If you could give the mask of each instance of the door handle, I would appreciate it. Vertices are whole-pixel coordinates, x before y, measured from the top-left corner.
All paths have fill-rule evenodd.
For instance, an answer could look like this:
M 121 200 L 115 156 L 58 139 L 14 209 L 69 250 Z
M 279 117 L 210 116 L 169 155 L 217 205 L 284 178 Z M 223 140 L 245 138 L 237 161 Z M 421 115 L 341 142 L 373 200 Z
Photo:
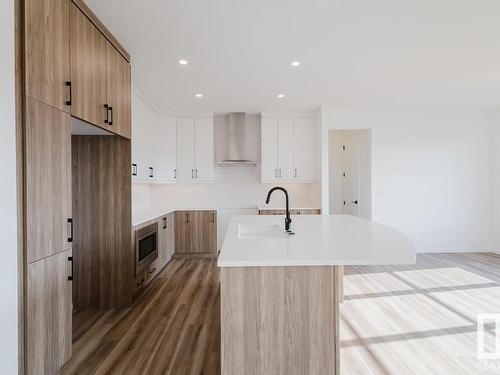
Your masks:
M 138 164 L 134 163 L 132 165 L 132 176 L 137 176 L 137 165 Z
M 199 170 L 195 169 L 195 178 L 198 179 L 198 171 Z
M 113 109 L 110 105 L 109 107 L 109 110 L 111 115 L 109 121 L 109 125 L 113 125 Z
M 189 213 L 186 213 L 186 224 L 189 224 Z
M 215 223 L 215 213 L 212 213 L 212 223 Z
M 67 241 L 69 242 L 73 242 L 73 222 L 72 218 L 68 218 L 67 220 L 68 230 L 68 236 Z
M 74 270 L 73 261 L 73 257 L 71 256 L 69 258 L 68 256 L 68 261 L 69 261 L 71 266 L 70 270 L 71 268 L 71 273 L 68 277 L 68 280 L 71 281 L 73 280 Z
M 358 200 L 354 200 L 356 201 L 352 201 L 351 203 L 356 204 L 358 204 Z
M 153 167 L 149 167 L 149 172 L 150 170 L 149 177 L 152 178 L 154 177 L 154 171 Z
M 283 177 L 282 176 L 282 170 L 280 167 L 279 172 L 279 178 Z
M 161 220 L 163 220 L 163 229 L 166 229 L 167 227 L 167 218 L 165 217 Z
M 294 172 L 294 177 L 297 178 L 297 170 L 295 167 Z
M 71 106 L 72 104 L 72 85 L 71 81 L 66 81 L 65 84 L 68 88 L 69 86 L 69 100 L 65 102 L 67 106 Z
M 194 169 L 192 169 L 192 179 L 194 179 Z
M 109 122 L 109 106 L 106 104 L 104 104 L 104 107 L 106 111 L 106 117 L 104 121 L 105 124 L 108 124 Z
M 279 170 L 275 169 L 275 178 L 278 178 L 278 171 Z
M 178 178 L 177 177 L 177 171 L 178 170 L 174 169 L 174 179 Z

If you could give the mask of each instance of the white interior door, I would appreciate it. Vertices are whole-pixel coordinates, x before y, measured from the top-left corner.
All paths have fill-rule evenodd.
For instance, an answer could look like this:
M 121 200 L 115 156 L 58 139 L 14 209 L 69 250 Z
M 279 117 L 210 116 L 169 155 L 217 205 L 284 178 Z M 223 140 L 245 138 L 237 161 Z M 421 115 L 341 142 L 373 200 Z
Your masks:
M 275 117 L 263 117 L 261 121 L 261 178 L 262 182 L 270 182 L 278 180 L 278 119 Z
M 195 156 L 194 145 L 195 134 L 194 121 L 194 117 L 177 117 L 177 145 L 176 176 L 178 181 L 192 181 L 194 178 L 194 160 Z
M 294 176 L 295 181 L 310 182 L 314 180 L 314 118 L 294 118 L 293 142 Z
M 279 168 L 278 179 L 285 181 L 292 181 L 294 178 L 293 143 L 293 138 L 294 140 L 293 131 L 294 131 L 293 126 L 294 121 L 293 118 L 280 117 L 278 121 L 278 140 Z
M 357 133 L 353 133 L 346 136 L 344 139 L 341 153 L 342 157 L 341 161 L 342 175 L 342 193 L 344 201 L 344 213 L 356 216 L 360 216 L 360 206 L 362 203 L 360 200 L 360 146 L 359 136 Z
M 215 180 L 214 160 L 214 128 L 213 117 L 196 117 L 194 121 L 195 125 L 194 143 L 195 145 L 195 180 L 200 182 L 213 181 Z

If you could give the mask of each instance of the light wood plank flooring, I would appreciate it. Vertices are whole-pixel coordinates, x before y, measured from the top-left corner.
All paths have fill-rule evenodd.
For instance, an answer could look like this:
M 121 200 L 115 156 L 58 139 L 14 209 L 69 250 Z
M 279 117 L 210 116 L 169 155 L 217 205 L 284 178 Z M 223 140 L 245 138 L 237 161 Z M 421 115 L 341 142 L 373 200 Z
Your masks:
M 345 298 L 341 315 L 341 374 L 357 374 L 500 374 L 500 361 L 480 362 L 476 361 L 476 315 L 481 312 L 500 313 L 500 256 L 490 253 L 452 254 L 419 255 L 417 264 L 413 266 L 381 267 L 345 267 Z M 75 314 L 73 356 L 63 369 L 62 374 L 220 374 L 220 339 L 218 271 L 214 259 L 176 259 L 169 264 L 132 308 L 119 311 L 82 311 Z M 487 332 L 487 341 L 491 344 L 493 340 L 492 332 Z

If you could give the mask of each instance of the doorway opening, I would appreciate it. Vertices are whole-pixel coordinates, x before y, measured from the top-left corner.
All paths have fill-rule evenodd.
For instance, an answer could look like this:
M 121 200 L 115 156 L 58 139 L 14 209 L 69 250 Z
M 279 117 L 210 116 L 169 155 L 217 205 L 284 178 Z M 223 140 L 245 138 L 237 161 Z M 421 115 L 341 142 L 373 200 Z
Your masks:
M 329 131 L 329 205 L 331 214 L 347 214 L 372 219 L 371 191 L 371 130 L 346 130 L 336 129 Z

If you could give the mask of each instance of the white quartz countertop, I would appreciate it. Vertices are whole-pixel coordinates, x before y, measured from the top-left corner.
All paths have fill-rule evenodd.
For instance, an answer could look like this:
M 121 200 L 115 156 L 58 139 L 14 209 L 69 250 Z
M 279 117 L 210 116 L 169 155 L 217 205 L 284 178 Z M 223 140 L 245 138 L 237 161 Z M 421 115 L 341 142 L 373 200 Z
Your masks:
M 247 215 L 232 217 L 218 260 L 218 267 L 288 266 L 352 265 L 381 265 L 414 264 L 416 260 L 416 253 L 415 246 L 407 236 L 393 228 L 364 219 L 348 215 L 330 215 L 292 216 L 291 228 L 295 235 L 290 236 L 284 232 L 284 221 L 282 216 L 266 216 Z M 283 231 L 278 238 L 267 237 L 253 238 L 247 237 L 244 231 L 260 230 L 278 225 Z

